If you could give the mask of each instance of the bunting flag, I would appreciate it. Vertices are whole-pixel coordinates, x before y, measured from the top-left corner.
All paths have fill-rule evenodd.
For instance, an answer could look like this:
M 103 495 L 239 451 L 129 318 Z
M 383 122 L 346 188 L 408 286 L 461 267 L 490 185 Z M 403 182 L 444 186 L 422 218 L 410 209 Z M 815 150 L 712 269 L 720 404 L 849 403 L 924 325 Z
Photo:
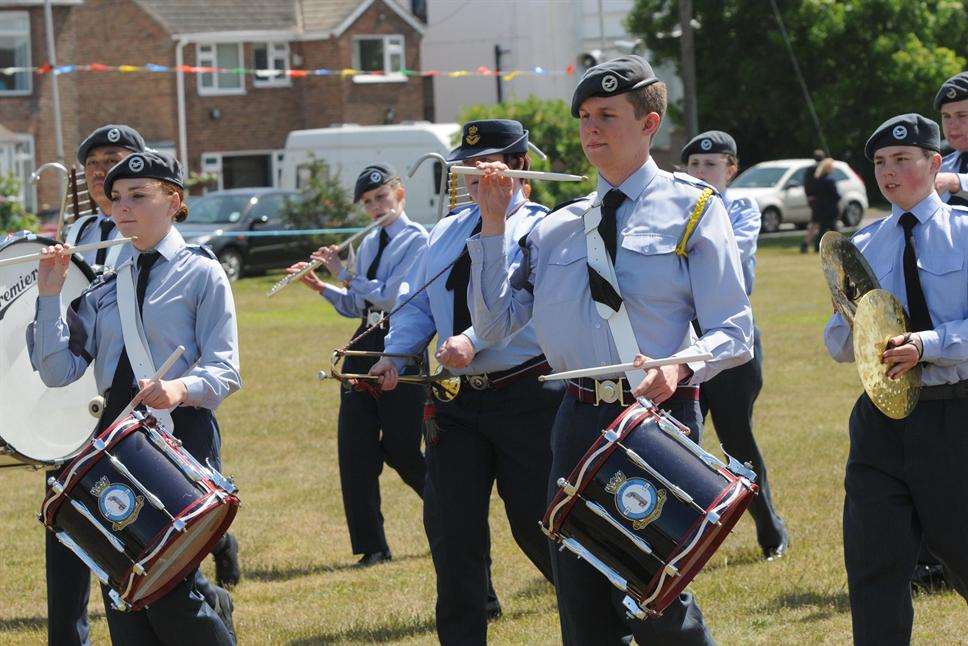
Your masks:
M 86 72 L 102 73 L 117 72 L 126 74 L 137 73 L 163 73 L 208 74 L 215 73 L 254 76 L 264 80 L 278 77 L 303 78 L 309 76 L 338 76 L 342 78 L 349 78 L 360 75 L 375 76 L 434 77 L 460 78 L 479 77 L 500 77 L 507 82 L 522 77 L 549 76 L 572 76 L 576 73 L 574 65 L 569 65 L 563 70 L 548 70 L 539 66 L 529 69 L 505 70 L 498 71 L 483 65 L 473 70 L 416 70 L 404 69 L 397 73 L 389 74 L 381 71 L 369 72 L 352 68 L 334 69 L 321 68 L 308 70 L 300 69 L 291 69 L 285 70 L 183 66 L 169 66 L 150 63 L 139 65 L 126 64 L 118 65 L 107 65 L 99 63 L 58 65 L 55 69 L 48 63 L 38 66 L 0 68 L 0 75 L 11 75 L 23 73 L 64 75 Z

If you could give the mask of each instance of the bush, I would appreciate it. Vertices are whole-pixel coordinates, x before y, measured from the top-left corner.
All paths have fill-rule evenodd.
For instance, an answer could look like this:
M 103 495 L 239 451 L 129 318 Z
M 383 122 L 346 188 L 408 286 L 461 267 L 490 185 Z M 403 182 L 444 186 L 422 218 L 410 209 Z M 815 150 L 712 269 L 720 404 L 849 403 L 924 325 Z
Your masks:
M 25 230 L 36 231 L 39 225 L 39 221 L 37 217 L 26 211 L 23 204 L 19 199 L 21 183 L 13 174 L 0 175 L 0 233 L 7 232 L 11 233 Z
M 300 165 L 298 170 L 303 184 L 301 199 L 287 201 L 286 212 L 296 229 L 336 228 L 362 226 L 366 219 L 355 209 L 351 197 L 341 184 L 337 173 L 333 172 L 325 161 L 313 158 L 306 164 Z M 346 236 L 322 235 L 313 237 L 314 244 L 319 246 L 338 242 Z
M 581 182 L 532 182 L 531 200 L 552 207 L 558 203 L 588 194 L 596 188 L 596 171 L 587 160 L 582 150 L 579 137 L 578 121 L 571 116 L 570 105 L 562 100 L 542 100 L 532 95 L 522 101 L 510 101 L 500 104 L 471 106 L 462 111 L 460 118 L 461 124 L 472 120 L 501 118 L 518 120 L 529 132 L 529 139 L 548 156 L 548 161 L 542 161 L 532 154 L 532 169 L 588 176 L 588 180 Z M 458 145 L 460 133 L 453 144 Z

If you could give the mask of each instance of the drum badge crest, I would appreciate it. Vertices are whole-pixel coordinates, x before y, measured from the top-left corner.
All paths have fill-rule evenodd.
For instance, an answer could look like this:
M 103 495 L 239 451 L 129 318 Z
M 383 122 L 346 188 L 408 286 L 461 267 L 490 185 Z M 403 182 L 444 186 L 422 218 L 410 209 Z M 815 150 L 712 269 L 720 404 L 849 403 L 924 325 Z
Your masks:
M 135 495 L 132 489 L 125 484 L 117 483 L 111 484 L 107 477 L 101 477 L 91 490 L 91 494 L 98 498 L 98 507 L 102 516 L 112 523 L 111 527 L 115 531 L 119 531 L 136 521 L 144 504 L 144 497 Z
M 649 482 L 641 478 L 629 478 L 621 471 L 617 471 L 610 479 L 605 489 L 609 493 L 613 494 L 616 508 L 623 517 L 631 521 L 634 530 L 641 530 L 660 517 L 667 495 L 665 490 L 658 490 Z
M 480 140 L 480 136 L 478 133 L 478 126 L 473 125 L 468 128 L 467 133 L 465 140 L 466 144 L 472 146 L 477 144 Z

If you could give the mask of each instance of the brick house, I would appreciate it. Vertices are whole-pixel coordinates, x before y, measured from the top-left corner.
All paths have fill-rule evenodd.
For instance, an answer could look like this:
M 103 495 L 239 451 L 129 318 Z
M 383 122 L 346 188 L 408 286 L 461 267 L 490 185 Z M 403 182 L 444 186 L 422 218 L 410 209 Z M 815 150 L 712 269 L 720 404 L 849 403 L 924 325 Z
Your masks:
M 421 11 L 423 2 L 416 0 L 406 8 L 395 0 L 278 0 L 262 3 L 245 0 L 53 0 L 53 18 L 58 64 L 159 65 L 283 70 L 292 69 L 358 69 L 376 74 L 288 77 L 284 75 L 261 77 L 231 73 L 78 72 L 58 76 L 65 154 L 69 162 L 82 136 L 107 122 L 126 122 L 138 128 L 153 147 L 179 155 L 191 170 L 217 173 L 219 187 L 273 185 L 277 180 L 278 154 L 289 131 L 349 122 L 367 125 L 433 118 L 432 95 L 427 79 L 402 75 L 403 69 L 420 69 L 420 44 L 425 25 L 411 10 Z M 39 164 L 56 159 L 50 75 L 0 74 L 0 173 L 14 172 L 24 179 Z M 0 1 L 0 68 L 39 65 L 47 61 L 42 0 Z M 56 174 L 46 174 L 36 188 L 27 187 L 23 196 L 29 207 L 41 211 L 57 207 L 59 190 Z

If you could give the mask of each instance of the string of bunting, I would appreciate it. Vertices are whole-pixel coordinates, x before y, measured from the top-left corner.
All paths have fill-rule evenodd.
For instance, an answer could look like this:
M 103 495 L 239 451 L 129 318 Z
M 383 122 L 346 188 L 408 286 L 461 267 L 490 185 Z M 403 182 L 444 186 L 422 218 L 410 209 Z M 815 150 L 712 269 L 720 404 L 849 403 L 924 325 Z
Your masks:
M 575 72 L 574 64 L 563 70 L 550 70 L 540 67 L 499 72 L 486 66 L 482 66 L 472 70 L 412 70 L 406 69 L 390 74 L 380 71 L 372 72 L 352 68 L 334 69 L 321 68 L 308 70 L 298 69 L 281 70 L 192 66 L 168 66 L 148 63 L 144 65 L 107 65 L 99 63 L 61 65 L 54 67 L 46 63 L 40 66 L 0 68 L 0 75 L 12 75 L 20 73 L 66 75 L 80 72 L 161 73 L 212 74 L 210 73 L 245 75 L 266 79 L 281 77 L 300 78 L 315 76 L 338 76 L 344 78 L 360 75 L 375 76 L 438 77 L 452 78 L 475 77 L 494 77 L 499 76 L 506 81 L 510 81 L 521 76 L 573 76 Z

